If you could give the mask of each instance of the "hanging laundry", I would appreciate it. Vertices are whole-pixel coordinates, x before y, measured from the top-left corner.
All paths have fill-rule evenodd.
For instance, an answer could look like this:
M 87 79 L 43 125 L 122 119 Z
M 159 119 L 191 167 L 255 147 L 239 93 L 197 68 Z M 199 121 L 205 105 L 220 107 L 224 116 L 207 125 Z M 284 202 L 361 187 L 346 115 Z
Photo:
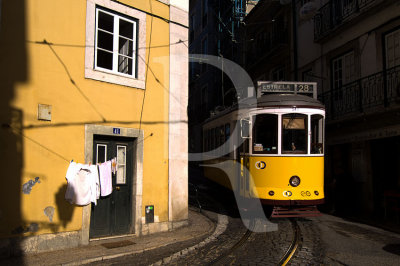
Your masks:
M 99 182 L 99 177 L 98 173 L 97 166 L 93 165 L 89 165 L 71 162 L 68 169 L 66 174 L 66 178 L 68 182 L 67 189 L 65 195 L 65 199 L 72 204 L 80 205 L 82 206 L 90 204 L 92 201 L 96 206 L 99 196 L 98 189 L 100 185 Z
M 100 188 L 101 196 L 107 196 L 111 194 L 112 192 L 112 183 L 111 174 L 112 164 L 111 160 L 106 162 L 99 165 Z
M 118 165 L 117 164 L 117 158 L 114 158 L 111 160 L 112 172 L 114 175 L 116 174 Z

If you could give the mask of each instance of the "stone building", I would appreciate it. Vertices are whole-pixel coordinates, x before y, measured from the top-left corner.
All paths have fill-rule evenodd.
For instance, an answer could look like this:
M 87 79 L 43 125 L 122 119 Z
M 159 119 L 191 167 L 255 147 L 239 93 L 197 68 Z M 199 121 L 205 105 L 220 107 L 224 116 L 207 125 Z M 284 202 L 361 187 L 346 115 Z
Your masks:
M 188 40 L 188 1 L 182 0 L 117 1 L 109 0 L 58 1 L 40 0 L 1 1 L 0 47 L 2 74 L 1 120 L 0 139 L 2 178 L 0 212 L 0 244 L 2 256 L 27 252 L 36 252 L 85 245 L 93 238 L 135 234 L 140 235 L 169 230 L 188 223 L 187 162 Z M 111 195 L 97 200 L 97 205 L 76 206 L 66 202 L 65 195 L 67 186 L 66 173 L 71 160 L 84 164 L 102 163 L 115 157 L 118 162 L 118 170 L 112 178 L 113 190 Z

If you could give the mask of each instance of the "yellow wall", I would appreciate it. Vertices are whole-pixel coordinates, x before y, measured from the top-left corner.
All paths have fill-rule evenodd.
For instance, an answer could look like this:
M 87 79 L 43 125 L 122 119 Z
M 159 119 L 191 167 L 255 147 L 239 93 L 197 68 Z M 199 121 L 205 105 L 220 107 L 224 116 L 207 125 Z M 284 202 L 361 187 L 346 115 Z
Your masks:
M 34 223 L 39 225 L 39 231 L 24 233 L 27 235 L 78 230 L 82 227 L 82 208 L 72 206 L 64 200 L 66 183 L 65 174 L 70 160 L 84 163 L 84 124 L 114 125 L 124 127 L 139 128 L 140 115 L 144 91 L 140 89 L 130 88 L 84 78 L 86 7 L 86 1 L 54 0 L 26 0 L 24 1 L 3 1 L 0 49 L 3 87 L 4 93 L 1 102 L 1 135 L 0 146 L 2 154 L 1 167 L 6 170 L 1 174 L 4 183 L 1 187 L 0 192 L 3 199 L 0 203 L 0 238 L 14 235 Z M 150 50 L 149 66 L 159 81 L 147 71 L 146 96 L 144 106 L 142 127 L 145 138 L 152 133 L 144 142 L 143 187 L 143 206 L 150 204 L 155 206 L 155 214 L 163 221 L 168 221 L 168 123 L 164 123 L 168 118 L 169 54 L 169 24 L 163 20 L 147 15 L 146 46 L 159 46 L 165 46 L 146 50 L 146 61 Z M 149 1 L 120 1 L 144 11 L 153 13 L 168 19 L 169 6 L 153 0 L 150 8 Z M 38 103 L 52 105 L 52 122 L 37 121 Z M 30 195 L 22 194 L 22 185 L 38 176 L 41 182 L 34 185 Z M 48 206 L 52 206 L 56 209 L 52 223 L 43 211 Z M 38 44 L 45 39 L 55 45 Z M 80 92 L 87 96 L 95 108 L 92 107 Z M 102 116 L 111 122 L 102 123 Z M 74 79 L 76 86 L 69 80 Z

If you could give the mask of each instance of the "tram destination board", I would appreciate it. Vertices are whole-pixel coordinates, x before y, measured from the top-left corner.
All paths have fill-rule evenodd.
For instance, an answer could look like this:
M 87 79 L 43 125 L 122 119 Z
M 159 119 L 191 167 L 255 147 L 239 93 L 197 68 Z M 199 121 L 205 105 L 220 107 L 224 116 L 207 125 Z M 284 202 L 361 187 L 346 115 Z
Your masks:
M 314 97 L 316 97 L 317 86 L 317 82 L 283 82 L 263 81 L 258 81 L 257 84 L 257 92 L 258 97 L 264 94 L 273 93 L 277 93 L 298 94 L 305 94 Z

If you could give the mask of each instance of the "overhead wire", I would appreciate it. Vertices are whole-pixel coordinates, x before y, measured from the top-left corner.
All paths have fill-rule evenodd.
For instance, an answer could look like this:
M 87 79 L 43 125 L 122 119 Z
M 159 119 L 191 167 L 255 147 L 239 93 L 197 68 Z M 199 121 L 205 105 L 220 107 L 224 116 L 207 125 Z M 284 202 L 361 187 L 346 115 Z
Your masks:
M 146 94 L 148 88 L 146 88 L 143 92 L 142 104 L 141 109 L 139 125 L 139 133 L 141 129 L 143 115 L 144 107 L 145 102 Z M 148 76 L 150 60 L 150 57 L 151 49 L 148 50 L 147 58 L 147 62 L 146 66 L 147 68 L 145 76 L 145 83 L 147 87 Z M 149 43 L 149 47 L 151 47 L 152 38 L 153 22 L 153 17 L 151 16 L 150 28 Z M 152 5 L 151 0 L 149 0 L 150 6 L 150 10 L 152 14 Z M 156 81 L 158 80 L 156 77 Z M 140 55 L 139 57 L 141 58 Z
M 56 52 L 51 45 L 51 44 L 46 41 L 46 39 L 44 39 L 43 42 L 48 46 L 59 62 L 60 62 L 69 78 L 70 81 L 73 85 L 78 91 L 81 95 L 90 105 L 97 114 L 101 117 L 104 122 L 106 121 L 105 117 L 101 114 L 90 100 L 83 92 L 76 83 L 72 77 L 67 67 L 63 61 Z
M 78 91 L 81 95 L 90 105 L 101 118 L 103 123 L 107 121 L 103 115 L 101 114 L 90 100 L 79 87 L 74 80 L 66 65 L 57 53 L 52 46 L 79 48 L 94 47 L 94 46 L 68 44 L 52 43 L 45 39 L 42 41 L 36 41 L 26 40 L 26 42 L 36 44 L 47 45 L 57 59 L 63 67 L 70 81 Z M 162 19 L 169 23 L 173 21 L 166 20 L 161 17 L 157 16 L 151 16 L 150 31 L 149 46 L 139 47 L 138 50 L 143 49 L 148 49 L 147 61 L 143 58 L 139 56 L 139 58 L 145 62 L 146 68 L 145 84 L 147 84 L 149 70 L 153 76 L 156 82 L 160 84 L 163 88 L 169 92 L 167 88 L 162 84 L 160 80 L 154 72 L 149 66 L 150 62 L 150 53 L 151 49 L 169 47 L 173 45 L 183 44 L 188 48 L 187 44 L 188 40 L 180 40 L 176 42 L 165 45 L 151 46 L 152 41 L 153 19 L 154 17 Z M 8 124 L 2 125 L 11 128 L 17 134 L 23 137 L 34 143 L 65 161 L 70 163 L 70 160 L 53 150 L 47 147 L 41 143 L 29 137 L 22 133 L 22 131 L 15 128 Z M 147 89 L 144 90 L 139 123 L 139 132 L 141 129 L 146 93 Z M 151 133 L 145 137 L 140 141 L 135 143 L 134 147 L 135 146 L 144 141 L 155 134 Z M 152 5 L 151 0 L 149 0 L 150 6 L 150 12 L 152 12 Z
M 72 44 L 56 43 L 48 42 L 47 40 L 39 41 L 25 40 L 27 43 L 43 45 L 49 45 L 49 44 L 55 47 L 59 46 L 60 47 L 82 48 L 86 48 L 88 47 L 93 48 L 96 46 L 94 45 L 88 45 Z M 151 46 L 146 46 L 137 48 L 137 50 L 147 49 L 164 48 L 168 47 L 182 43 L 188 42 L 188 40 L 180 40 L 176 42 L 163 45 Z M 113 52 L 119 51 L 117 50 L 113 50 Z

